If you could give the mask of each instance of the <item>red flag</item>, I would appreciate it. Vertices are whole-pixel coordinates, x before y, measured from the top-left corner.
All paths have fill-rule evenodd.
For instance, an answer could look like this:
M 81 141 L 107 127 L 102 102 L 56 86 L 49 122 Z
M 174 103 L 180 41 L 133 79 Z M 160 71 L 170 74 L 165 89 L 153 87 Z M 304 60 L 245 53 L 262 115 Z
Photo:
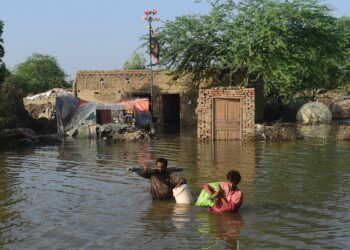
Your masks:
M 159 43 L 155 36 L 155 34 L 152 29 L 151 32 L 151 55 L 157 60 L 156 63 L 159 64 L 160 64 L 160 60 L 159 53 L 160 48 Z

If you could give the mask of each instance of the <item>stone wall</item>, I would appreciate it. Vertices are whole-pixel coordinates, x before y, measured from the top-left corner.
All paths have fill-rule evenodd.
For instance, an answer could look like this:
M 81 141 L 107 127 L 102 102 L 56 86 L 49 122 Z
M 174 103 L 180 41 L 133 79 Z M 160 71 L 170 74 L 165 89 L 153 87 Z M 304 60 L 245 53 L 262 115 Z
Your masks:
M 212 140 L 213 138 L 212 123 L 213 125 L 213 98 L 227 98 L 240 99 L 241 104 L 242 122 L 242 140 L 248 140 L 254 137 L 255 133 L 255 90 L 252 88 L 235 88 L 231 87 L 227 88 L 221 87 L 216 88 L 206 89 L 200 89 L 199 94 L 197 112 L 198 113 L 197 134 L 198 138 L 202 140 Z

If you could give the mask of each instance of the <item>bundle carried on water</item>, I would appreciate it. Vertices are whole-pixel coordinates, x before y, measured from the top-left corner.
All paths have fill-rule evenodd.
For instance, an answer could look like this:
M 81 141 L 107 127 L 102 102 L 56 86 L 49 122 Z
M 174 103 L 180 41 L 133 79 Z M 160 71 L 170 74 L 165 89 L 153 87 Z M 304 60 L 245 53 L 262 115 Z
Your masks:
M 203 189 L 200 194 L 195 204 L 196 206 L 209 207 L 213 207 L 215 204 L 215 202 L 211 194 L 210 194 L 206 191 Z M 218 182 L 212 182 L 214 183 L 209 183 L 210 186 L 217 191 L 220 189 L 220 183 Z

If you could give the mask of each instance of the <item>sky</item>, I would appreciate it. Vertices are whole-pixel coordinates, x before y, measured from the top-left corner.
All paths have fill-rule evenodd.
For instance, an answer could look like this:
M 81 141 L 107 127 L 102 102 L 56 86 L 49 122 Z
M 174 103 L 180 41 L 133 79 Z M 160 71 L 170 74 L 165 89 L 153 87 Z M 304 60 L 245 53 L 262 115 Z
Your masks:
M 0 18 L 4 23 L 4 30 L 2 37 L 4 41 L 5 55 L 3 59 L 7 67 L 12 70 L 34 53 L 47 54 L 55 57 L 60 65 L 67 74 L 69 79 L 74 79 L 77 70 L 107 70 L 122 69 L 125 61 L 129 59 L 134 51 L 139 50 L 141 44 L 140 37 L 148 32 L 148 23 L 142 19 L 145 10 L 156 9 L 161 21 L 153 24 L 155 28 L 162 26 L 162 21 L 173 20 L 177 16 L 193 14 L 204 14 L 209 12 L 209 5 L 204 1 L 197 3 L 193 0 L 57 0 L 0 0 Z M 325 2 L 335 9 L 334 15 L 338 16 L 345 15 L 350 16 L 350 0 L 326 0 Z

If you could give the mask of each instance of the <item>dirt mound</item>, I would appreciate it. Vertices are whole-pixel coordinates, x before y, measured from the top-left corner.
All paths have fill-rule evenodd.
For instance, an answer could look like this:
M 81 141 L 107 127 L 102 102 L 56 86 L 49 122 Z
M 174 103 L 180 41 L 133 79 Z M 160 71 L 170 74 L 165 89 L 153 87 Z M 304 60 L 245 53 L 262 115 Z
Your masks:
M 71 92 L 67 90 L 56 88 L 46 92 L 37 94 L 37 95 L 32 96 L 28 96 L 24 98 L 23 99 L 24 106 L 26 110 L 31 117 L 35 119 L 46 118 L 47 120 L 51 120 L 55 119 L 55 108 L 56 98 L 58 95 L 67 94 L 71 94 Z
M 38 105 L 34 103 L 30 103 L 24 106 L 29 115 L 35 119 L 45 118 L 49 120 L 51 120 L 55 118 L 55 105 L 50 102 L 49 102 L 45 104 L 40 104 Z

